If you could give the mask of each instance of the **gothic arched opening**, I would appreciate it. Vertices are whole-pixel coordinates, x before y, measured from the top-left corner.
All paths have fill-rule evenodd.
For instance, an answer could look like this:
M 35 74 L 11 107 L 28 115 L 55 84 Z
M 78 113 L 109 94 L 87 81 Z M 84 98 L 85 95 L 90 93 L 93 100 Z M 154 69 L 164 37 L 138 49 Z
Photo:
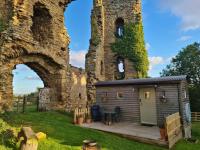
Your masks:
M 123 18 L 118 18 L 115 23 L 116 25 L 116 36 L 118 37 L 122 37 L 124 34 L 124 22 Z
M 125 61 L 123 57 L 118 57 L 117 60 L 117 80 L 120 80 L 125 78 Z
M 42 3 L 38 2 L 34 5 L 33 10 L 33 14 L 32 21 L 33 23 L 31 29 L 33 34 L 33 38 L 37 41 L 43 46 L 48 45 L 53 38 L 52 23 L 52 16 L 50 14 L 48 9 Z
M 19 111 L 24 111 L 25 108 L 27 109 L 25 111 L 30 111 L 28 110 L 35 111 L 37 110 L 38 103 L 39 91 L 40 88 L 44 88 L 44 83 L 37 73 L 33 70 L 27 65 L 23 64 L 19 64 L 15 66 L 12 72 L 13 76 L 13 83 L 12 81 L 13 89 L 13 106 L 14 110 Z M 25 97 L 25 102 L 24 100 Z M 24 105 L 26 106 L 23 106 Z

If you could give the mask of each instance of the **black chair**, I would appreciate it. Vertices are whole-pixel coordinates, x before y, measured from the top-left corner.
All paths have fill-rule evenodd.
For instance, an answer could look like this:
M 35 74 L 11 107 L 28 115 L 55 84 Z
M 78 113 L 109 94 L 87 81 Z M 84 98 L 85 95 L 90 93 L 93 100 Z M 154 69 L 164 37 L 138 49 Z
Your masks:
M 106 110 L 102 107 L 100 107 L 101 119 L 102 122 L 105 122 L 106 120 L 104 112 Z
M 120 122 L 121 116 L 121 108 L 118 106 L 116 106 L 114 110 L 115 114 L 114 114 L 113 118 L 115 122 Z

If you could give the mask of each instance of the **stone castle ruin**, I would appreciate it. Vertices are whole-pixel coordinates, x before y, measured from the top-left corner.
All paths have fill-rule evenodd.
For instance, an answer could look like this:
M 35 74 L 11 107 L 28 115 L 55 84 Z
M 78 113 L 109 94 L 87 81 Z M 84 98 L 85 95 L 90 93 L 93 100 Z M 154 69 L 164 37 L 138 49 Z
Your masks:
M 70 38 L 64 26 L 64 12 L 68 4 L 74 1 L 72 0 L 1 0 L 0 5 L 0 107 L 7 110 L 12 105 L 13 93 L 12 83 L 13 79 L 12 70 L 19 64 L 25 64 L 37 73 L 43 81 L 46 88 L 51 88 L 53 91 L 55 99 L 54 104 L 58 104 L 62 106 L 73 105 L 75 99 L 81 99 L 82 102 L 87 99 L 87 103 L 90 104 L 95 101 L 95 82 L 107 80 L 116 80 L 119 74 L 123 73 L 124 79 L 133 78 L 137 78 L 137 73 L 132 63 L 127 59 L 122 58 L 113 52 L 110 47 L 110 43 L 115 42 L 116 34 L 124 34 L 122 33 L 124 23 L 129 22 L 135 22 L 138 14 L 141 14 L 140 5 L 141 7 L 140 0 L 93 0 L 94 6 L 92 11 L 91 20 L 92 32 L 89 51 L 86 57 L 86 73 L 82 70 L 70 66 L 69 61 L 69 50 L 68 46 L 70 42 Z M 119 66 L 121 62 L 123 72 L 119 72 L 118 66 Z M 75 87 L 79 87 L 77 92 Z M 84 91 L 84 93 L 78 92 L 80 91 Z

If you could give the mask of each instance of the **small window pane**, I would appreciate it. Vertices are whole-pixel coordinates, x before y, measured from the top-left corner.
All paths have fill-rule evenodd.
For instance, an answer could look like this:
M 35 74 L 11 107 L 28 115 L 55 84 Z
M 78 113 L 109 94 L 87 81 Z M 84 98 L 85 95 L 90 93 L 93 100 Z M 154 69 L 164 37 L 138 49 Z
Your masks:
M 149 99 L 150 97 L 150 92 L 145 92 L 145 99 Z
M 119 92 L 117 92 L 117 98 L 121 99 L 122 97 L 123 99 L 123 94 Z

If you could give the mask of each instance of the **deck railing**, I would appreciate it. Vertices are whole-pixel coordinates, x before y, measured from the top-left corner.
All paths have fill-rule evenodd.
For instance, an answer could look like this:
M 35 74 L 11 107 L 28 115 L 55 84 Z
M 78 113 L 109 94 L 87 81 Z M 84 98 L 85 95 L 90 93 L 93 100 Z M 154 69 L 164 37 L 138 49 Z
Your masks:
M 192 114 L 191 118 L 192 116 L 192 121 L 195 122 L 200 122 L 200 112 L 192 112 L 191 116 Z

